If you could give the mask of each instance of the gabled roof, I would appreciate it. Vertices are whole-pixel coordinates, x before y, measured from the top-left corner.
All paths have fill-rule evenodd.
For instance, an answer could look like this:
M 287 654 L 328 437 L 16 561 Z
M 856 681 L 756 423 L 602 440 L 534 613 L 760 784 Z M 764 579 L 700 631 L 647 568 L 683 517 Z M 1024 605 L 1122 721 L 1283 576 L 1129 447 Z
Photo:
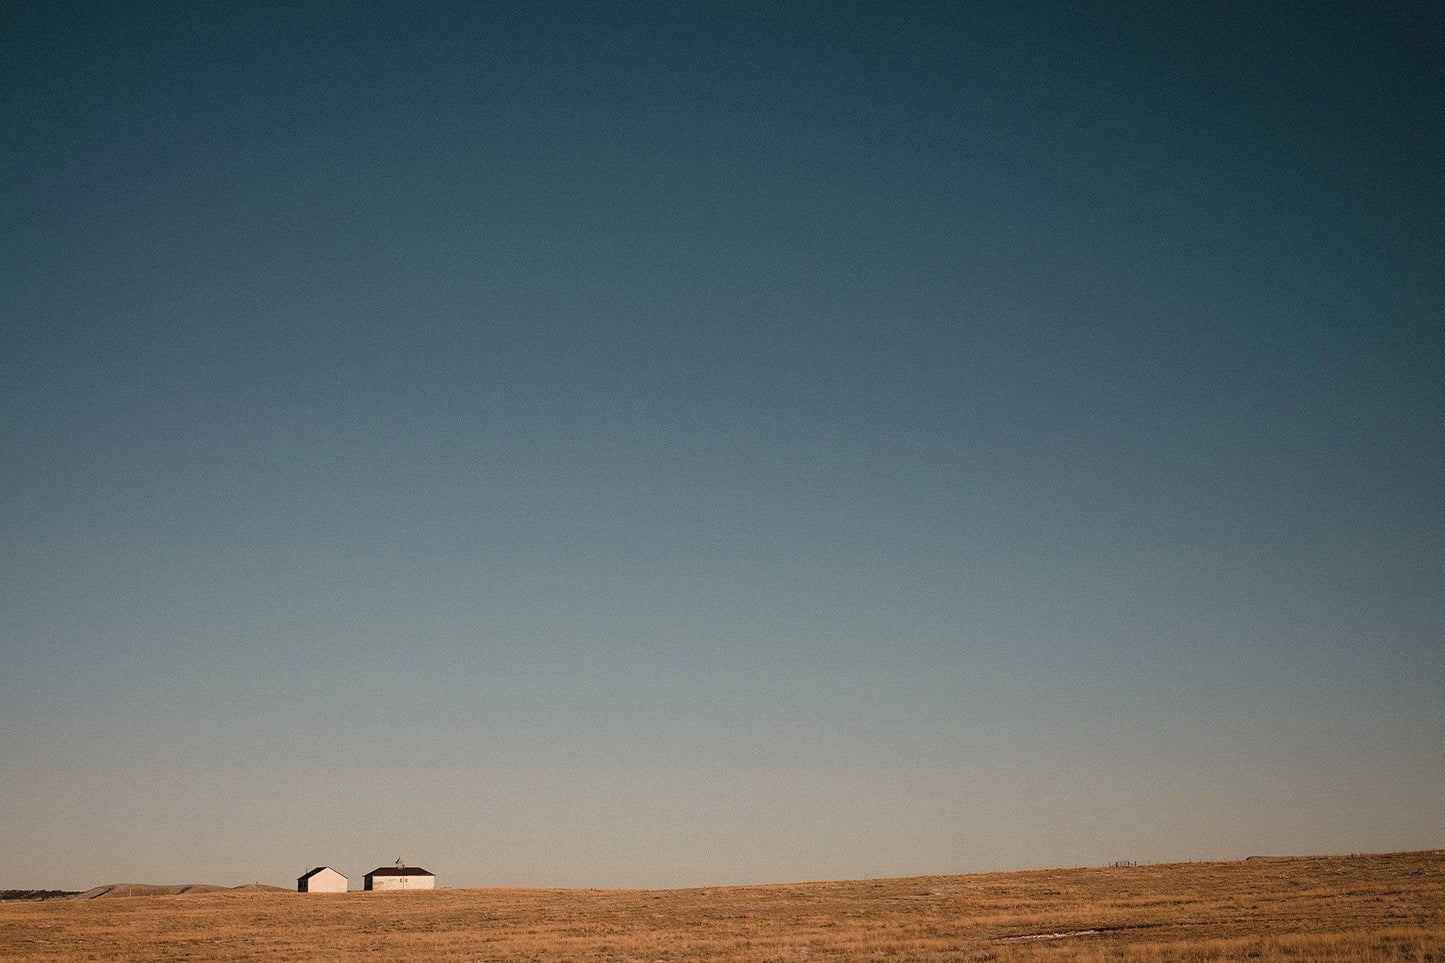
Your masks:
M 398 868 L 394 866 L 388 867 L 380 867 L 365 875 L 370 876 L 432 876 L 436 875 L 418 867 L 412 867 Z
M 344 874 L 342 874 L 328 866 L 322 866 L 314 869 L 299 877 L 299 879 L 304 880 L 316 875 L 324 870 L 330 869 L 332 872 L 336 872 L 344 878 Z

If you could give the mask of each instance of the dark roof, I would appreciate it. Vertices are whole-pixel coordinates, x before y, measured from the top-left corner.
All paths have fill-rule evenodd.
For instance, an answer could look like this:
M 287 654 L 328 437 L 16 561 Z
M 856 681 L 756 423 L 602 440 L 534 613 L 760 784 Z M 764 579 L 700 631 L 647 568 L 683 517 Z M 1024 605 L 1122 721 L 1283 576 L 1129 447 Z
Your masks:
M 406 876 L 411 875 L 432 876 L 436 875 L 418 867 L 412 867 L 398 868 L 394 866 L 388 867 L 380 867 L 365 875 L 370 876 Z
M 307 879 L 327 869 L 331 869 L 331 867 L 325 866 L 321 866 L 310 871 L 299 878 L 301 880 Z M 339 873 L 337 875 L 345 875 Z M 334 873 L 338 871 L 333 870 Z

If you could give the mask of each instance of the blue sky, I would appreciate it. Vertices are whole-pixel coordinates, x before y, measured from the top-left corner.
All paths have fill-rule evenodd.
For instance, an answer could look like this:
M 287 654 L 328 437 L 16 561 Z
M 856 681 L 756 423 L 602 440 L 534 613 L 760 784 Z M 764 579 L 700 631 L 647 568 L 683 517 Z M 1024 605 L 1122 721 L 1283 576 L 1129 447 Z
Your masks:
M 677 885 L 1445 846 L 1442 365 L 1442 45 L 1427 16 L 1330 4 L 1278 11 L 1036 4 L 556 4 L 425 7 L 380 4 L 210 11 L 179 5 L 13 5 L 5 14 L 0 74 L 7 119 L 0 139 L 0 784 L 2 886 L 82 887 L 109 881 L 286 881 L 323 862 L 355 875 L 402 855 L 452 885 Z

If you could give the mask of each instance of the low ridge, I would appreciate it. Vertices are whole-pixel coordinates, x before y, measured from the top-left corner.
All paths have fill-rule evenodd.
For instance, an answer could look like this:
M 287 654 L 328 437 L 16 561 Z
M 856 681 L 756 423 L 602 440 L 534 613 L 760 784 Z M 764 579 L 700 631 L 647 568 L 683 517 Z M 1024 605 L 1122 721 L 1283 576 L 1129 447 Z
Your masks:
M 238 891 L 249 892 L 291 892 L 286 888 L 256 882 L 233 887 L 210 884 L 156 884 L 120 883 L 97 886 L 68 898 L 80 900 L 87 899 L 171 895 Z

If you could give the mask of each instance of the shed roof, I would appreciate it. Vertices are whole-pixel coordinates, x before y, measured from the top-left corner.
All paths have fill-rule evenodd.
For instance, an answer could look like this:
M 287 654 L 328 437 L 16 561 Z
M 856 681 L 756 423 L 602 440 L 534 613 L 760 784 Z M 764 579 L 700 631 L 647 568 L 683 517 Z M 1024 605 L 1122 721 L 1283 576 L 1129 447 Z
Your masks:
M 436 875 L 418 867 L 408 867 L 400 868 L 393 866 L 388 867 L 380 867 L 366 874 L 368 876 L 432 876 Z
M 302 880 L 307 879 L 325 870 L 331 869 L 330 870 L 337 873 L 337 875 L 342 875 L 345 879 L 344 875 L 328 866 L 322 866 L 314 869 L 298 878 Z

